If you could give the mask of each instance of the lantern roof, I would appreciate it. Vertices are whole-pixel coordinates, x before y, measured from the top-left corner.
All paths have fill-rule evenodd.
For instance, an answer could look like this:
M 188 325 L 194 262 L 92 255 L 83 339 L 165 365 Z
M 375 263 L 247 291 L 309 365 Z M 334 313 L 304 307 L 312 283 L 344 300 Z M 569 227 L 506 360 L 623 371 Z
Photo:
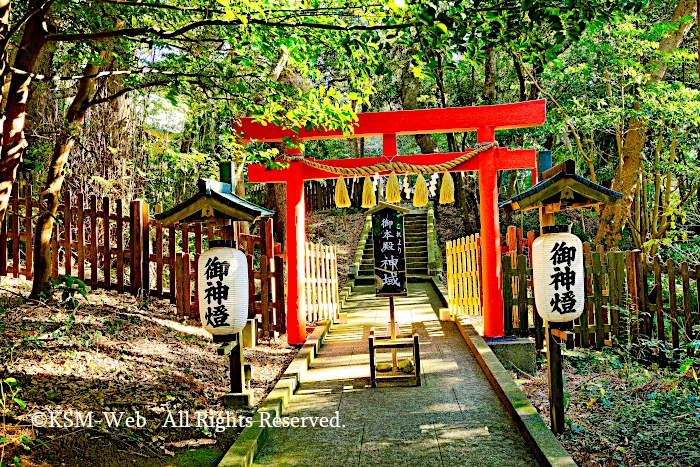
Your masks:
M 542 173 L 543 181 L 503 202 L 498 205 L 507 213 L 519 210 L 527 210 L 545 206 L 551 206 L 550 212 L 568 209 L 594 206 L 602 203 L 611 204 L 622 198 L 622 194 L 591 181 L 582 176 L 575 173 L 575 162 L 570 159 Z
M 273 216 L 274 212 L 254 204 L 236 195 L 233 191 L 233 184 L 221 182 L 206 178 L 197 180 L 198 193 L 182 203 L 165 212 L 156 215 L 155 219 L 166 225 L 181 222 L 205 222 L 210 219 L 230 219 L 236 221 L 253 221 L 258 218 Z
M 367 211 L 368 214 L 373 214 L 382 210 L 387 209 L 391 209 L 407 214 L 413 211 L 409 208 L 380 201 L 377 206 Z

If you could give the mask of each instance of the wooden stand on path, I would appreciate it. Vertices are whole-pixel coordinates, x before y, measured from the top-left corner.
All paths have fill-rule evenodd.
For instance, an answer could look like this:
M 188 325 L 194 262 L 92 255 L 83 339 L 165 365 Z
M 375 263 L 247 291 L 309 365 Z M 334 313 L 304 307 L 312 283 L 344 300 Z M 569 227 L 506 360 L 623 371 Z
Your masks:
M 414 325 L 411 334 L 397 334 L 396 330 L 395 309 L 394 297 L 389 297 L 390 301 L 390 331 L 389 336 L 379 336 L 375 335 L 375 328 L 370 328 L 369 345 L 370 375 L 370 387 L 377 387 L 377 381 L 394 381 L 415 378 L 415 386 L 421 386 L 420 365 L 420 358 L 419 337 Z M 397 362 L 397 350 L 400 348 L 412 348 L 413 354 L 413 360 L 415 368 L 414 374 L 399 374 Z M 376 349 L 392 349 L 392 370 L 391 374 L 383 376 L 377 376 L 376 363 Z

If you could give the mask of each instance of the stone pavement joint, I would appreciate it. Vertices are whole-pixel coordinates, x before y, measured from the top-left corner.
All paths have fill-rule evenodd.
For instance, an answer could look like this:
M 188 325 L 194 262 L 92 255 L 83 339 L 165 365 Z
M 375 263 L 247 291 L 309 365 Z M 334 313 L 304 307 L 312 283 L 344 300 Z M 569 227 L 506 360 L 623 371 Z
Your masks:
M 342 310 L 348 313 L 348 324 L 332 326 L 319 355 L 304 375 L 300 385 L 285 414 L 290 417 L 333 416 L 339 411 L 341 428 L 273 428 L 255 460 L 255 465 L 286 466 L 494 466 L 534 466 L 539 464 L 490 384 L 454 323 L 438 321 L 436 313 L 442 305 L 431 283 L 409 283 L 409 296 L 396 298 L 396 318 L 403 328 L 410 329 L 411 323 L 420 323 L 417 327 L 421 343 L 422 386 L 381 386 L 375 389 L 367 388 L 369 376 L 368 336 L 371 325 L 386 330 L 388 319 L 388 298 L 375 298 L 373 286 L 356 286 Z M 389 361 L 392 353 L 378 355 L 378 361 Z M 405 349 L 398 356 L 410 356 L 410 349 Z

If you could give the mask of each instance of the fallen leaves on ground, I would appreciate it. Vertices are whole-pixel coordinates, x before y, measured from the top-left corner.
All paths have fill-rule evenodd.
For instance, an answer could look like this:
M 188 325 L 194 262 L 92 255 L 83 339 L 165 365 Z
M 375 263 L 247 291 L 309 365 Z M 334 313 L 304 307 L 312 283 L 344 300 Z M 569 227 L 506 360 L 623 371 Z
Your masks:
M 125 417 L 139 412 L 147 421 L 146 427 L 135 428 L 96 426 L 92 428 L 45 428 L 36 430 L 35 436 L 47 444 L 46 448 L 32 447 L 32 457 L 37 464 L 64 465 L 153 465 L 138 458 L 151 459 L 166 456 L 166 445 L 177 448 L 179 441 L 204 438 L 214 439 L 220 434 L 209 428 L 162 428 L 167 412 L 205 412 L 207 417 L 218 417 L 226 412 L 219 399 L 230 387 L 228 358 L 216 355 L 217 346 L 197 322 L 176 317 L 174 306 L 162 301 L 143 302 L 131 295 L 99 290 L 90 293 L 75 310 L 61 309 L 49 303 L 26 301 L 19 297 L 29 293 L 29 282 L 5 279 L 0 292 L 0 347 L 3 357 L 0 363 L 0 378 L 15 377 L 21 389 L 18 397 L 26 403 L 26 409 L 14 406 L 8 414 L 13 423 L 31 427 L 31 414 L 53 412 L 59 417 L 76 418 L 70 414 L 93 412 L 96 420 L 102 420 L 102 412 L 125 412 Z M 263 341 L 254 349 L 245 349 L 245 360 L 254 366 L 251 385 L 257 405 L 264 399 L 296 354 L 298 347 L 288 346 L 282 337 Z M 104 447 L 98 464 L 60 442 L 70 434 L 84 431 L 92 439 L 108 438 L 110 447 Z M 235 415 L 250 415 L 252 411 L 238 410 Z

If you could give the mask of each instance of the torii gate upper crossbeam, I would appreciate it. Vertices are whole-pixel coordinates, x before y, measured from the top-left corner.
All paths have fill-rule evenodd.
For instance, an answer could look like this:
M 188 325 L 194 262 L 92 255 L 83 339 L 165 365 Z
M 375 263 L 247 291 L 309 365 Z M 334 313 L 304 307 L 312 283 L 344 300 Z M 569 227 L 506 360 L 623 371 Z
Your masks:
M 546 117 L 546 100 L 533 101 L 489 106 L 368 113 L 359 114 L 352 136 L 335 130 L 293 130 L 270 124 L 265 125 L 250 118 L 243 118 L 237 128 L 243 142 L 278 142 L 287 137 L 305 140 L 384 136 L 383 156 L 418 165 L 432 165 L 454 159 L 456 154 L 444 154 L 397 156 L 395 135 L 442 133 L 477 131 L 477 143 L 495 142 L 495 130 L 540 126 Z M 491 337 L 502 336 L 504 332 L 501 267 L 501 240 L 498 215 L 497 171 L 521 168 L 535 169 L 535 151 L 493 148 L 456 167 L 453 171 L 479 170 L 481 236 L 482 240 L 482 279 L 484 326 L 484 334 Z M 303 180 L 338 178 L 334 174 L 307 166 L 302 160 L 294 160 L 287 169 L 268 171 L 262 166 L 251 164 L 248 169 L 249 182 L 287 183 L 286 217 L 288 280 L 287 338 L 290 344 L 299 344 L 306 341 L 304 284 L 298 275 L 304 272 L 305 210 Z M 323 161 L 324 164 L 345 167 L 367 166 L 377 162 L 387 162 L 385 157 Z

